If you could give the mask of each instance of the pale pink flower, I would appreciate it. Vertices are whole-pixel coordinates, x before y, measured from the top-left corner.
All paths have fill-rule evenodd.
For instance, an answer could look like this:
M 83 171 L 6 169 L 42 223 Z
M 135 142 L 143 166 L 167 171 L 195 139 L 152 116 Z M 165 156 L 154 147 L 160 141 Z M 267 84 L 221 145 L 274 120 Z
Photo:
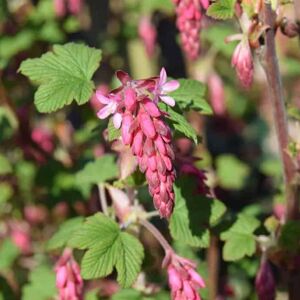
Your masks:
M 148 56 L 151 57 L 153 56 L 155 50 L 155 46 L 157 35 L 156 29 L 155 27 L 148 16 L 143 16 L 140 20 L 138 29 L 139 35 L 143 42 Z
M 54 0 L 54 9 L 57 16 L 60 17 L 64 16 L 66 13 L 66 11 L 65 0 Z
M 273 213 L 277 219 L 278 218 L 280 220 L 284 220 L 285 214 L 285 205 L 282 203 L 276 203 L 275 205 L 274 203 L 273 209 Z
M 157 97 L 155 101 L 157 102 L 158 100 L 159 99 L 168 105 L 173 106 L 175 106 L 175 100 L 171 97 L 166 94 L 173 91 L 174 91 L 179 88 L 180 85 L 178 81 L 177 80 L 173 80 L 167 81 L 167 74 L 165 68 L 162 68 L 160 72 L 160 76 L 157 84 L 156 91 Z
M 80 10 L 81 12 L 82 6 L 82 1 L 84 0 L 68 0 L 68 7 L 71 14 L 75 15 L 79 14 Z
M 101 92 L 103 91 L 99 90 L 96 92 L 96 96 L 100 103 L 106 105 L 102 108 L 100 110 L 97 114 L 97 115 L 100 119 L 104 119 L 111 115 L 112 113 L 113 117 L 113 123 L 115 127 L 116 128 L 120 128 L 122 120 L 122 118 L 121 114 L 117 112 L 118 107 L 119 103 L 118 98 L 114 97 L 114 95 L 110 95 L 106 96 Z
M 56 286 L 59 291 L 59 300 L 83 300 L 83 281 L 80 274 L 80 268 L 76 261 L 74 260 L 71 249 L 65 249 L 62 255 L 58 261 L 55 267 L 56 277 Z
M 276 287 L 274 276 L 270 265 L 267 259 L 264 254 L 263 254 L 258 272 L 256 276 L 255 284 L 257 295 L 259 300 L 273 300 L 275 299 Z
M 111 196 L 116 215 L 121 222 L 122 223 L 126 223 L 127 219 L 131 212 L 131 205 L 130 200 L 127 194 L 121 190 L 111 186 L 109 186 L 108 189 L 110 196 Z
M 34 128 L 31 133 L 31 137 L 33 141 L 41 147 L 46 153 L 50 154 L 53 152 L 54 148 L 53 135 L 43 127 L 39 126 L 39 127 Z
M 42 205 L 26 205 L 24 209 L 24 215 L 26 220 L 30 223 L 35 225 L 38 224 L 45 222 L 48 214 L 46 207 Z
M 253 79 L 254 72 L 254 68 L 253 59 L 249 42 L 247 38 L 243 37 L 242 39 L 236 47 L 233 54 L 232 59 L 232 65 L 236 70 L 237 75 L 240 81 L 245 88 L 249 88 L 251 86 Z
M 215 114 L 221 116 L 225 114 L 226 112 L 225 98 L 224 85 L 222 80 L 218 74 L 214 73 L 212 73 L 208 78 L 208 86 L 210 97 L 210 102 L 212 106 L 213 110 Z
M 14 221 L 10 223 L 11 232 L 10 234 L 13 242 L 20 250 L 23 254 L 27 254 L 30 253 L 32 246 L 30 234 L 30 229 L 29 224 L 25 222 Z
M 97 87 L 96 91 L 92 96 L 90 100 L 90 104 L 94 111 L 97 112 L 102 108 L 103 108 L 103 104 L 99 101 L 96 95 L 97 92 L 100 93 L 105 96 L 108 95 L 109 91 L 109 88 L 107 84 L 99 84 Z
M 169 286 L 171 290 L 171 294 L 172 300 L 201 300 L 200 295 L 199 297 L 198 289 L 205 287 L 205 283 L 202 277 L 195 270 L 196 266 L 193 262 L 187 259 L 180 257 L 175 254 L 166 254 L 171 256 L 166 259 L 170 261 L 167 265 L 168 277 Z

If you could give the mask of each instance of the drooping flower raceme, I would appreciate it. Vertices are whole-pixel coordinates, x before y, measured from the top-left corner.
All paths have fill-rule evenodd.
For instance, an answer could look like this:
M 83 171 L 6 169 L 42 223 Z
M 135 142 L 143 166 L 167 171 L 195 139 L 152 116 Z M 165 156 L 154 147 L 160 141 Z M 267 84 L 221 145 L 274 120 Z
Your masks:
M 202 10 L 207 8 L 209 4 L 209 0 L 172 0 L 176 6 L 177 22 L 177 26 L 180 32 L 181 41 L 184 50 L 187 56 L 190 60 L 194 60 L 198 57 L 200 48 L 200 41 L 199 36 L 201 28 Z
M 167 266 L 169 287 L 170 287 L 171 291 L 172 300 L 201 300 L 197 290 L 206 286 L 203 279 L 196 271 L 196 265 L 191 261 L 185 258 L 177 256 L 176 254 L 172 254 L 170 258 L 170 262 Z
M 76 15 L 79 13 L 82 7 L 82 4 L 83 0 L 54 0 L 54 6 L 55 12 L 57 16 L 62 17 L 69 11 L 71 14 Z
M 244 37 L 236 47 L 233 54 L 232 59 L 232 65 L 236 70 L 237 75 L 240 81 L 245 88 L 249 88 L 251 85 L 253 80 L 254 68 L 253 59 L 248 39 Z
M 146 16 L 142 17 L 139 23 L 138 29 L 139 35 L 143 42 L 145 47 L 146 52 L 149 57 L 152 57 L 154 54 L 157 35 L 157 34 L 155 26 L 152 23 L 150 17 Z
M 72 256 L 72 250 L 67 248 L 64 251 L 62 255 L 58 261 L 55 267 L 56 277 L 56 286 L 59 291 L 59 300 L 83 300 L 83 281 L 80 274 L 80 270 L 79 266 Z
M 168 104 L 175 105 L 175 100 L 166 94 L 174 90 L 179 87 L 179 83 L 174 80 L 167 82 L 166 70 L 162 69 L 160 76 L 142 80 L 133 80 L 125 73 L 121 71 L 117 71 L 117 76 L 123 85 L 117 89 L 110 92 L 109 96 L 104 96 L 99 92 L 97 96 L 100 102 L 106 105 L 98 112 L 98 116 L 101 120 L 112 114 L 115 127 L 121 129 L 122 140 L 125 145 L 129 145 L 133 154 L 137 159 L 141 172 L 145 173 L 147 181 L 149 185 L 149 191 L 153 198 L 155 207 L 158 209 L 162 217 L 169 217 L 173 211 L 174 200 L 173 183 L 175 179 L 175 171 L 173 166 L 174 154 L 171 143 L 171 133 L 170 129 L 164 122 L 164 114 L 159 108 L 157 104 L 159 100 L 163 101 Z

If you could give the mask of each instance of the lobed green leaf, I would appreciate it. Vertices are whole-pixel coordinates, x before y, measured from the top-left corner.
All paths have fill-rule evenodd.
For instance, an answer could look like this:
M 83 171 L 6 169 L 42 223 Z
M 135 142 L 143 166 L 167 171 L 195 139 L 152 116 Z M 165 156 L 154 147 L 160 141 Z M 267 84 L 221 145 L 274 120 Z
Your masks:
M 90 279 L 107 276 L 113 272 L 114 268 L 116 268 L 118 274 L 117 281 L 124 287 L 128 287 L 132 285 L 136 278 L 141 268 L 141 264 L 144 256 L 143 246 L 135 237 L 123 231 L 122 233 L 117 223 L 108 217 L 100 213 L 98 213 L 93 216 L 88 218 L 81 228 L 75 233 L 70 242 L 71 245 L 80 249 L 88 249 L 83 258 L 81 265 L 82 275 L 84 279 Z
M 221 19 L 223 20 L 232 18 L 234 15 L 234 11 L 236 0 L 219 0 L 209 6 L 206 13 L 209 16 L 216 19 Z
M 101 51 L 84 45 L 69 43 L 62 46 L 58 45 L 53 45 L 53 52 L 49 52 L 43 55 L 39 58 L 29 59 L 23 61 L 19 69 L 22 74 L 28 77 L 32 81 L 40 85 L 35 95 L 35 105 L 40 112 L 50 112 L 55 111 L 70 103 L 74 100 L 80 105 L 86 103 L 91 96 L 94 88 L 94 84 L 91 78 L 98 67 L 101 59 Z

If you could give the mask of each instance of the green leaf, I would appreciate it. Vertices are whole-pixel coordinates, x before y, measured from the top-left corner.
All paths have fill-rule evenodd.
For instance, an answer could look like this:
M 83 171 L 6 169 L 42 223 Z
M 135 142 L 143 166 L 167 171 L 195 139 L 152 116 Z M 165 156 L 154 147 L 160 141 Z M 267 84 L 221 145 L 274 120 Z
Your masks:
M 76 230 L 80 228 L 80 227 L 83 222 L 83 217 L 76 217 L 66 221 L 60 226 L 58 230 L 51 238 L 47 243 L 47 250 L 51 250 L 63 247 L 67 244 Z
M 250 172 L 250 168 L 244 163 L 232 155 L 226 155 L 222 155 L 218 157 L 216 163 L 217 173 L 220 185 L 224 188 L 237 190 L 243 188 L 243 187 Z
M 206 14 L 211 17 L 217 19 L 221 19 L 223 20 L 232 18 L 234 14 L 234 9 L 236 1 L 237 0 L 218 0 L 218 1 L 210 5 L 207 10 Z
M 204 85 L 200 82 L 196 80 L 186 79 L 179 79 L 180 87 L 169 95 L 174 98 L 179 107 L 184 110 L 187 109 L 193 109 L 201 111 L 202 114 L 212 114 L 212 110 L 210 106 L 204 98 L 206 90 Z
M 254 236 L 249 234 L 244 234 L 236 233 L 236 234 L 226 241 L 226 242 L 223 249 L 223 257 L 225 261 L 233 261 L 238 260 L 246 256 L 250 256 L 255 253 L 256 246 L 256 242 Z
M 138 291 L 134 289 L 123 289 L 112 296 L 112 300 L 129 300 L 127 299 L 134 300 L 142 300 L 142 297 L 141 292 Z
M 280 162 L 278 159 L 270 157 L 264 159 L 260 165 L 260 171 L 264 174 L 268 176 L 280 177 L 282 174 L 282 167 Z
M 116 263 L 116 267 L 118 274 L 117 281 L 124 287 L 130 287 L 135 280 L 137 275 L 140 271 L 142 262 L 144 256 L 144 252 L 142 244 L 133 236 L 125 232 L 121 232 L 119 237 L 120 245 L 118 253 L 118 259 Z
M 172 1 L 168 0 L 150 0 L 152 1 L 146 0 L 142 0 L 140 4 L 141 6 L 141 10 L 143 14 L 147 14 L 151 15 L 153 12 L 158 11 L 163 11 L 167 13 L 172 12 L 174 8 Z
M 255 235 L 254 237 L 253 233 L 257 228 L 260 224 L 256 218 L 243 214 L 239 214 L 237 219 L 235 223 L 225 232 L 221 233 L 221 238 L 225 243 L 223 250 L 223 257 L 225 261 L 234 261 L 242 258 L 246 256 L 251 256 L 255 252 L 256 246 Z
M 80 105 L 86 103 L 91 96 L 94 88 L 94 84 L 91 79 L 95 71 L 99 66 L 101 58 L 101 51 L 87 46 L 71 43 L 62 46 L 58 45 L 53 46 L 53 52 L 49 52 L 41 56 L 41 58 L 29 59 L 22 62 L 19 71 L 33 81 L 40 85 L 35 95 L 35 105 L 40 112 L 50 112 L 55 111 L 71 103 L 74 99 Z
M 41 265 L 32 271 L 29 276 L 29 283 L 24 286 L 22 290 L 22 300 L 46 300 L 53 299 L 57 292 L 55 285 L 55 274 L 51 267 L 45 265 Z
M 171 234 L 174 239 L 194 247 L 208 247 L 209 243 L 209 238 L 208 225 L 214 225 L 222 216 L 225 213 L 226 209 L 223 203 L 215 199 L 211 199 L 201 195 L 197 195 L 195 192 L 195 182 L 189 178 L 185 177 L 177 181 L 174 187 L 175 197 L 175 207 L 170 220 L 169 226 Z
M 110 142 L 117 139 L 121 136 L 121 133 L 120 129 L 116 129 L 113 124 L 112 118 L 110 118 L 107 129 L 108 129 L 108 141 L 110 141 Z
M 283 225 L 281 233 L 279 240 L 279 245 L 283 248 L 295 253 L 299 250 L 300 246 L 300 221 L 288 221 L 287 223 Z
M 133 284 L 141 267 L 141 265 L 144 255 L 143 247 L 139 241 L 133 236 L 127 233 L 121 231 L 117 223 L 108 217 L 100 213 L 98 213 L 91 217 L 89 217 L 82 227 L 74 234 L 70 242 L 71 245 L 80 249 L 88 249 L 83 258 L 81 264 L 83 278 L 88 279 L 104 277 L 112 273 L 112 272 L 115 267 L 118 273 L 117 281 L 124 287 L 128 287 Z
M 112 179 L 118 176 L 118 168 L 116 163 L 115 162 L 115 156 L 110 154 L 106 154 L 92 162 L 87 163 L 83 169 L 76 174 L 76 179 L 79 185 L 80 184 L 96 184 L 104 182 Z
M 20 252 L 18 248 L 10 239 L 7 238 L 3 240 L 1 245 L 0 246 L 0 270 L 6 270 L 10 268 L 18 256 L 19 256 Z
M 186 119 L 183 115 L 177 112 L 168 106 L 160 102 L 159 106 L 163 111 L 167 112 L 169 116 L 168 117 L 174 129 L 183 134 L 187 137 L 191 139 L 197 144 L 198 142 L 198 138 L 197 134 L 195 130 Z
M 12 173 L 12 167 L 9 161 L 5 156 L 0 154 L 0 175 L 4 175 Z
M 0 205 L 8 201 L 12 196 L 14 192 L 12 188 L 8 183 L 4 182 L 2 183 L 0 183 Z

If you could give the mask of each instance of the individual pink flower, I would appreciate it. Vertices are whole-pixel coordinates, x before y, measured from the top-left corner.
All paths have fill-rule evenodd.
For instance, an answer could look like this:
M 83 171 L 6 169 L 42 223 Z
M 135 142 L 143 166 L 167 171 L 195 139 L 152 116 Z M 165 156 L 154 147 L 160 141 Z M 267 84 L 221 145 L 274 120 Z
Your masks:
M 24 215 L 26 220 L 31 224 L 36 225 L 45 222 L 48 214 L 46 207 L 42 205 L 32 205 L 28 204 L 30 205 L 25 206 L 24 211 Z
M 122 84 L 118 89 L 114 90 L 107 96 L 102 95 L 101 93 L 97 94 L 98 100 L 107 105 L 97 114 L 101 119 L 113 114 L 113 119 L 114 123 L 117 128 L 121 127 L 121 131 L 122 141 L 124 145 L 129 145 L 132 153 L 136 158 L 141 172 L 145 173 L 147 181 L 149 185 L 149 192 L 153 197 L 154 205 L 159 210 L 161 217 L 169 217 L 173 211 L 174 200 L 173 183 L 175 179 L 175 171 L 173 166 L 174 154 L 171 143 L 171 130 L 164 122 L 164 114 L 157 105 L 158 100 L 161 99 L 171 104 L 175 103 L 174 98 L 167 98 L 166 93 L 174 90 L 180 85 L 174 80 L 167 83 L 167 76 L 165 70 L 163 69 L 160 77 L 156 77 L 140 80 L 133 80 L 124 71 L 118 71 L 116 74 Z
M 71 14 L 75 15 L 79 14 L 80 11 L 82 7 L 82 0 L 68 0 L 68 7 Z
M 83 281 L 80 274 L 80 267 L 74 259 L 72 254 L 72 250 L 67 248 L 64 251 L 62 255 L 58 261 L 55 267 L 56 277 L 56 286 L 59 291 L 59 300 L 83 300 Z
M 173 106 L 175 106 L 175 100 L 171 97 L 166 94 L 173 91 L 174 91 L 178 89 L 180 85 L 178 81 L 177 80 L 173 80 L 167 81 L 167 74 L 165 68 L 162 68 L 160 72 L 160 76 L 158 81 L 157 83 L 156 92 L 156 96 L 155 101 L 158 102 L 158 98 L 159 99 L 168 105 Z
M 202 11 L 207 9 L 209 5 L 209 0 L 172 0 L 176 6 L 177 19 L 176 23 L 180 33 L 181 42 L 184 50 L 187 56 L 191 60 L 195 60 L 199 56 L 200 44 L 200 36 L 201 27 Z
M 245 88 L 249 88 L 251 85 L 253 81 L 254 69 L 253 59 L 249 42 L 247 38 L 243 37 L 242 39 L 236 47 L 233 54 L 232 59 L 232 65 L 235 69 L 238 77 L 240 81 Z
M 44 128 L 40 126 L 35 128 L 34 128 L 31 133 L 31 137 L 33 141 L 39 145 L 46 153 L 50 154 L 52 153 L 54 149 L 54 145 L 53 138 L 52 134 L 50 133 Z
M 222 80 L 218 74 L 214 73 L 212 73 L 208 78 L 208 88 L 210 96 L 210 102 L 212 106 L 213 110 L 216 115 L 221 116 L 225 114 L 226 112 L 225 98 L 224 85 Z
M 66 11 L 65 0 L 54 0 L 54 9 L 57 16 L 60 17 L 64 16 L 66 13 Z
M 277 219 L 278 218 L 281 221 L 283 221 L 285 217 L 285 211 L 286 213 L 285 205 L 282 203 L 275 203 L 273 207 L 273 213 Z
M 10 223 L 10 225 L 11 233 L 10 231 L 11 238 L 13 242 L 20 250 L 23 254 L 27 254 L 30 253 L 32 246 L 30 234 L 30 229 L 29 224 L 25 222 L 14 221 Z
M 107 84 L 99 84 L 96 91 L 93 95 L 90 100 L 90 104 L 94 111 L 97 112 L 103 107 L 103 105 L 98 99 L 96 95 L 97 91 L 99 93 L 101 90 L 101 94 L 105 96 L 107 96 L 109 92 L 109 88 Z
M 263 255 L 261 261 L 261 263 L 256 277 L 255 284 L 256 290 L 258 297 L 259 300 L 274 300 L 275 298 L 276 288 L 275 281 L 270 264 L 264 254 Z
M 155 27 L 148 16 L 143 16 L 140 20 L 138 28 L 139 35 L 143 42 L 148 56 L 151 57 L 153 56 L 155 49 L 156 40 L 157 36 L 156 28 Z
M 96 96 L 100 103 L 101 103 L 105 105 L 97 114 L 97 115 L 100 119 L 104 119 L 111 115 L 113 115 L 113 123 L 115 127 L 116 128 L 120 128 L 121 124 L 122 118 L 121 114 L 117 112 L 117 110 L 119 103 L 119 98 L 114 96 L 115 95 L 110 95 L 106 96 L 101 93 L 103 92 L 99 90 L 96 92 Z
M 196 265 L 191 261 L 185 258 L 177 256 L 176 254 L 166 254 L 171 256 L 164 261 L 165 264 L 167 259 L 169 261 L 167 264 L 168 278 L 169 288 L 170 286 L 172 300 L 201 300 L 200 295 L 199 297 L 198 289 L 205 287 L 205 283 L 203 279 L 196 271 Z

